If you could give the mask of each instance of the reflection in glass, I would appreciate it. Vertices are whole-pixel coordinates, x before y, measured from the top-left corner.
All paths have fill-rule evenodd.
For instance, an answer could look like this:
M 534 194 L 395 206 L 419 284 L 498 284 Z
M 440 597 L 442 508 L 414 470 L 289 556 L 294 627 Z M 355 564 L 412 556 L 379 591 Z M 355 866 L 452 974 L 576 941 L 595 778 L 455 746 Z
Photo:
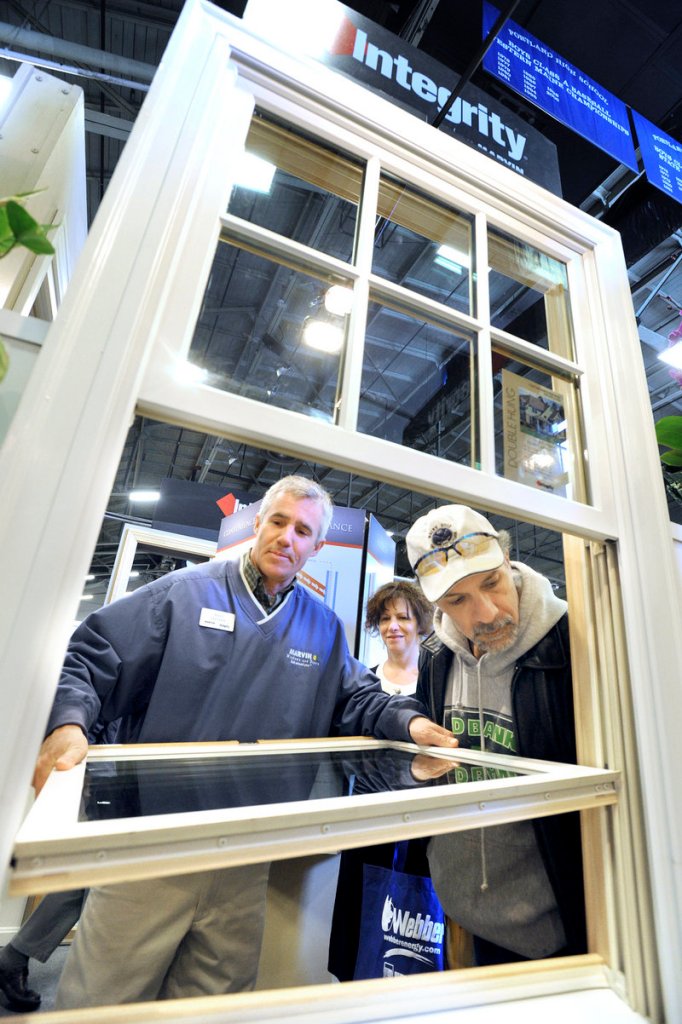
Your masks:
M 379 216 L 376 228 L 372 269 L 374 273 L 445 305 L 468 314 L 472 312 L 471 284 L 472 276 L 472 219 L 390 178 L 383 177 L 380 184 L 378 208 Z
M 463 767 L 445 759 L 391 748 L 377 750 L 300 752 L 289 754 L 218 756 L 148 760 L 97 760 L 87 764 L 84 785 L 84 800 L 78 820 L 100 820 L 211 809 L 244 807 L 408 789 L 426 786 L 480 781 L 521 774 L 509 770 L 473 764 Z
M 385 305 L 370 302 L 366 333 L 360 404 L 359 429 L 363 432 L 465 464 L 472 464 L 472 385 L 474 340 L 470 332 L 449 330 Z
M 353 258 L 358 205 L 364 166 L 358 161 L 294 130 L 266 119 L 258 113 L 253 119 L 246 142 L 246 158 L 240 169 L 228 206 L 229 213 L 347 262 Z
M 577 500 L 585 501 L 586 487 L 584 468 L 579 454 L 581 450 L 577 389 L 574 383 L 520 362 L 498 349 L 493 349 L 496 453 L 496 470 L 498 474 L 540 490 Z
M 344 345 L 347 317 L 329 313 L 324 300 L 331 283 L 222 241 L 217 250 L 191 347 L 190 358 L 208 371 L 207 383 L 217 388 L 260 400 L 279 407 L 318 416 L 331 421 L 336 398 L 340 353 Z M 310 329 L 325 324 L 326 334 L 321 338 Z
M 490 228 L 488 234 L 490 274 L 489 281 L 492 326 L 568 359 L 574 359 L 573 336 L 566 269 L 565 265 L 526 243 Z

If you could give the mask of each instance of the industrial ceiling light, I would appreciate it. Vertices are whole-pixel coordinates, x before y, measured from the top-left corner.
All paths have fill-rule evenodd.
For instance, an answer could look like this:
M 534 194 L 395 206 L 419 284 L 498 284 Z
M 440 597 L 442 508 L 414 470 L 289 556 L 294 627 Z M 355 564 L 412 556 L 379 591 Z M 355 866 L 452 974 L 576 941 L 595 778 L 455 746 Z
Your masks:
M 327 320 L 312 318 L 306 321 L 303 330 L 303 340 L 310 347 L 328 354 L 338 354 L 343 346 L 344 334 L 343 328 Z
M 149 503 L 157 501 L 160 497 L 160 492 L 156 490 L 152 490 L 139 489 L 130 492 L 128 496 L 131 502 L 144 502 Z
M 332 285 L 326 292 L 324 296 L 324 301 L 325 309 L 331 314 L 339 316 L 343 316 L 349 314 L 352 308 L 353 298 L 353 292 L 351 288 L 340 285 Z

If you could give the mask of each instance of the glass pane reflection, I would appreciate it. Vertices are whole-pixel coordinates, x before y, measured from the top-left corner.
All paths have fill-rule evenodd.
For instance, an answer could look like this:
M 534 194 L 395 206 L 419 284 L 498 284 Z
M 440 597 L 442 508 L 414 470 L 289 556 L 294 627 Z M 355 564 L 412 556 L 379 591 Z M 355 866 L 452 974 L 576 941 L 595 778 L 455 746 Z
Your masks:
M 324 298 L 330 283 L 222 241 L 217 249 L 190 351 L 190 361 L 208 371 L 207 383 L 215 387 L 269 403 L 276 406 L 331 420 L 335 403 L 340 354 L 345 342 L 346 316 L 332 316 L 324 309 Z M 326 323 L 334 335 L 326 351 L 313 346 L 306 330 L 313 319 Z
M 465 464 L 472 463 L 472 379 L 474 371 L 474 338 L 469 332 L 448 330 L 379 303 L 371 303 L 368 311 L 360 401 L 359 429 L 363 432 Z
M 228 212 L 291 239 L 348 262 L 353 258 L 358 205 L 364 166 L 358 161 L 287 127 L 268 120 L 258 113 L 252 122 L 246 142 L 246 157 L 229 201 Z
M 452 308 L 468 314 L 472 311 L 471 286 L 472 258 L 472 218 L 453 210 L 394 180 L 384 177 L 380 183 L 378 209 L 380 215 L 376 228 L 372 269 L 374 273 Z
M 492 325 L 506 332 L 570 360 L 574 358 L 573 336 L 566 269 L 565 265 L 526 243 L 498 231 L 489 229 L 488 234 L 490 274 L 489 282 Z
M 223 808 L 227 809 L 422 787 L 437 784 L 479 781 L 500 777 L 500 769 L 471 765 L 464 769 L 447 760 L 400 750 L 386 748 L 377 750 L 216 757 L 180 758 L 152 760 L 99 760 L 86 765 L 83 800 L 79 820 L 100 820 Z

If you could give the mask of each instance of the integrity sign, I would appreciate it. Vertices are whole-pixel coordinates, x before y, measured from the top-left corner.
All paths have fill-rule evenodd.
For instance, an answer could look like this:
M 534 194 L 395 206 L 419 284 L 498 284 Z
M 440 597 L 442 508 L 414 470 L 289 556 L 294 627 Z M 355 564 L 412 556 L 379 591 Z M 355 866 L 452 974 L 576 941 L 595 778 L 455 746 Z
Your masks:
M 449 68 L 335 0 L 249 0 L 244 16 L 245 21 L 253 31 L 289 52 L 313 57 L 333 69 L 347 75 L 405 107 L 425 121 L 434 121 L 460 78 Z M 468 84 L 448 111 L 440 127 L 460 140 L 558 195 L 561 189 L 556 148 L 550 141 L 499 102 L 474 86 Z

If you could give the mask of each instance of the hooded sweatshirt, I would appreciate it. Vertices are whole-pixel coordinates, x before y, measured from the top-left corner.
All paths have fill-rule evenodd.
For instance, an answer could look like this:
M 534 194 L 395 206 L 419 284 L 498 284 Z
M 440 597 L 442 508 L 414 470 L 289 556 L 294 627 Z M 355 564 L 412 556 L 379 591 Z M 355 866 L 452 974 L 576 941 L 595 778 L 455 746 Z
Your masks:
M 566 945 L 566 937 L 556 900 L 539 850 L 531 820 L 434 837 L 429 844 L 428 855 L 434 885 L 447 915 L 474 934 L 525 957 L 537 958 L 554 953 Z M 443 726 L 451 728 L 463 747 L 508 754 L 518 752 L 512 710 L 511 687 L 516 661 L 538 643 L 565 614 L 568 606 L 555 595 L 548 580 L 522 563 L 512 563 L 514 581 L 519 593 L 519 629 L 513 642 L 507 650 L 487 652 L 476 660 L 464 635 L 439 608 L 434 615 L 434 630 L 439 640 L 454 653 L 445 695 Z M 504 774 L 498 770 L 461 766 L 472 780 Z

